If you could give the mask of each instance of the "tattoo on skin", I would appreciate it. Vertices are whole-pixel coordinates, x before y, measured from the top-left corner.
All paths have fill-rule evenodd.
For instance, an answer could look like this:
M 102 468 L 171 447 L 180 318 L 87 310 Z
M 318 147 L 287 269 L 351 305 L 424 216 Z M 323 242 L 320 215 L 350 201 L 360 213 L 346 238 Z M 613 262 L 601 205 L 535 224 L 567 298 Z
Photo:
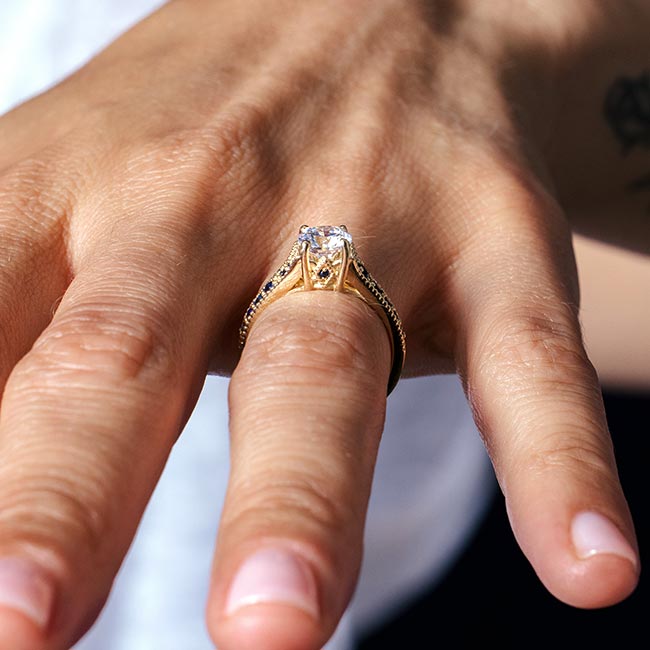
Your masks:
M 607 92 L 604 104 L 604 114 L 607 121 L 622 146 L 623 155 L 630 153 L 633 149 L 641 148 L 650 150 L 650 71 L 646 71 L 637 77 L 622 77 L 615 81 Z M 650 173 L 632 181 L 628 186 L 630 192 L 650 192 Z
M 604 110 L 605 116 L 610 126 L 623 146 L 623 153 L 627 153 L 637 147 L 650 148 L 650 72 L 646 71 L 640 76 L 635 78 L 627 77 L 620 77 L 610 88 L 605 99 Z

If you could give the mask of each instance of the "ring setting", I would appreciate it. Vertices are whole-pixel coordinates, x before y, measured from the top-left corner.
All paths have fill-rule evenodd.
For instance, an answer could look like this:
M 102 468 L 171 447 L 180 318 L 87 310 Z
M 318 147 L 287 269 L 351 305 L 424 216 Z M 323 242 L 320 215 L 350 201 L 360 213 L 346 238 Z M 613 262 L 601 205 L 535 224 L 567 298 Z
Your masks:
M 246 310 L 239 331 L 239 349 L 244 347 L 249 332 L 258 314 L 270 303 L 291 292 L 317 290 L 334 291 L 352 294 L 364 301 L 382 320 L 391 340 L 392 364 L 387 391 L 389 395 L 399 380 L 405 359 L 405 335 L 401 320 L 396 309 L 381 286 L 371 275 L 358 254 L 351 235 L 345 225 L 335 226 L 311 226 L 303 225 L 284 263 L 260 287 L 259 291 Z

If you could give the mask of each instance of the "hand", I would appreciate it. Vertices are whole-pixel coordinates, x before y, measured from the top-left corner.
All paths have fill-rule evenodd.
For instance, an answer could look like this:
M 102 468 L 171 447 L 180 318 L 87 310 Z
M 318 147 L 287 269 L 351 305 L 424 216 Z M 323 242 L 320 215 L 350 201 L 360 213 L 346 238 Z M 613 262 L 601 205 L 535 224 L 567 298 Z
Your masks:
M 596 373 L 583 350 L 578 315 L 578 288 L 569 224 L 551 186 L 559 182 L 564 195 L 573 187 L 569 170 L 558 176 L 558 150 L 546 146 L 575 44 L 566 37 L 604 17 L 587 3 L 545 10 L 526 5 L 506 12 L 500 3 L 362 2 L 175 0 L 139 25 L 67 81 L 0 119 L 0 230 L 4 247 L 0 277 L 0 381 L 4 386 L 0 427 L 0 612 L 0 648 L 64 649 L 81 636 L 99 613 L 168 454 L 194 405 L 207 372 L 232 375 L 230 386 L 232 471 L 217 544 L 207 618 L 219 649 L 304 650 L 320 648 L 331 635 L 355 587 L 372 472 L 383 423 L 390 358 L 388 338 L 377 315 L 349 295 L 319 292 L 291 294 L 260 313 L 239 360 L 237 330 L 245 308 L 262 281 L 281 264 L 301 224 L 346 223 L 365 261 L 400 311 L 407 335 L 406 375 L 459 371 L 505 495 L 514 533 L 542 581 L 557 598 L 579 607 L 608 606 L 628 596 L 638 580 L 638 558 L 633 526 L 617 475 Z M 579 34 L 586 49 L 592 31 Z

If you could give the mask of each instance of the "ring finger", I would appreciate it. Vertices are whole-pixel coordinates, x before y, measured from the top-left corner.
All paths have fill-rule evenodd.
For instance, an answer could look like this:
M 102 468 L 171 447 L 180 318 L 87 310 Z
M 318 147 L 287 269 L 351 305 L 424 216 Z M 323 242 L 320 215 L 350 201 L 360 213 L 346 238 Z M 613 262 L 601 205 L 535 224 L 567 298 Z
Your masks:
M 390 364 L 390 339 L 380 318 L 358 297 L 335 291 L 302 291 L 284 296 L 263 309 L 255 321 L 230 384 L 231 430 L 231 474 L 219 532 L 207 618 L 215 641 L 223 649 L 287 650 L 322 647 L 334 630 L 352 594 L 360 564 L 364 522 L 376 454 L 383 425 Z

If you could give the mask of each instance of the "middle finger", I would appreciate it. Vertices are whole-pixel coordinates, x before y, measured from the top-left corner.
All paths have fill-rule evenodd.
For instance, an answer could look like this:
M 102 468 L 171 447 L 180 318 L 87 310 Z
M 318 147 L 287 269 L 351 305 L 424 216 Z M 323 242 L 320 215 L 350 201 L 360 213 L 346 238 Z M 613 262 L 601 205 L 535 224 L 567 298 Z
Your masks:
M 198 272 L 205 261 L 188 238 L 179 235 L 176 216 L 167 208 L 161 214 L 120 221 L 117 211 L 111 213 L 113 229 L 94 246 L 84 246 L 87 252 L 49 325 L 11 373 L 3 396 L 0 429 L 0 575 L 5 582 L 0 635 L 12 634 L 11 648 L 28 641 L 42 649 L 71 647 L 103 602 L 133 536 L 140 517 L 201 384 L 207 366 L 213 305 L 207 295 L 208 277 Z M 8 585 L 14 595 L 7 601 Z M 13 608 L 27 616 L 16 616 Z

